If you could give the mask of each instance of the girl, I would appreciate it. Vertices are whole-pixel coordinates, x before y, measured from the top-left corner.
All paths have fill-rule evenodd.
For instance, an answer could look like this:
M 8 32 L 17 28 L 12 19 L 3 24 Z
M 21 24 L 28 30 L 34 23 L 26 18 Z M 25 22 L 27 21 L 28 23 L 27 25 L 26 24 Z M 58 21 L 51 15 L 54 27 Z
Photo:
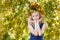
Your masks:
M 28 27 L 31 33 L 30 40 L 44 40 L 44 32 L 47 27 L 48 26 L 46 22 L 44 22 L 44 19 L 41 13 L 37 11 L 35 11 L 35 13 L 34 11 L 28 19 Z

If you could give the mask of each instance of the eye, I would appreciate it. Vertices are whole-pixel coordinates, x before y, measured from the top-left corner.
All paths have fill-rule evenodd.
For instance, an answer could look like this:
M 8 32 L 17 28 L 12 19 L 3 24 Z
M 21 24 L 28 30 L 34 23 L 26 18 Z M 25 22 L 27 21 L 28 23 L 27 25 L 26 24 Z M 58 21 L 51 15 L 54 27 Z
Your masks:
M 36 16 L 38 16 L 37 14 Z
M 32 17 L 34 17 L 33 15 Z

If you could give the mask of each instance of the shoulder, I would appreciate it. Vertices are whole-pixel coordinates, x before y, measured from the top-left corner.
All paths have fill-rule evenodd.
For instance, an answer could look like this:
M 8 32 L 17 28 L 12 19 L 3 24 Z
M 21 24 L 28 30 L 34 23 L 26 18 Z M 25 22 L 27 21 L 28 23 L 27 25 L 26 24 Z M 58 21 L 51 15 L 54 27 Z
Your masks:
M 28 25 L 30 23 L 31 17 L 29 17 L 28 19 L 27 17 Z
M 46 22 L 45 22 L 42 24 L 46 27 L 48 27 L 48 23 Z
M 43 23 L 48 26 L 48 23 L 46 22 Z

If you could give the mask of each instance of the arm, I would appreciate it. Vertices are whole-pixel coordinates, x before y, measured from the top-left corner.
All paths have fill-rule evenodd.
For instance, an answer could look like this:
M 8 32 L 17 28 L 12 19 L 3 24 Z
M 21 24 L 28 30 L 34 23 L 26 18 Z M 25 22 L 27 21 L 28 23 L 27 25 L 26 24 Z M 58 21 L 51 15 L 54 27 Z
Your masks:
M 33 35 L 38 36 L 37 32 L 37 28 L 35 26 L 35 29 L 33 29 L 29 19 L 28 20 L 28 27 L 30 31 Z
M 40 29 L 39 24 L 40 23 L 36 23 L 37 28 L 38 32 L 38 34 L 40 37 L 43 33 L 44 32 Z
M 47 23 L 44 23 L 42 28 L 41 30 L 38 23 L 35 25 L 37 25 L 39 36 L 41 36 L 44 32 L 47 27 L 48 27 Z
M 39 23 L 43 23 L 44 22 L 44 18 L 42 14 L 40 20 L 39 18 Z M 43 21 L 42 22 L 42 20 L 43 20 Z
M 44 22 L 42 29 L 42 30 L 44 34 L 45 28 L 46 30 L 48 26 L 47 22 Z

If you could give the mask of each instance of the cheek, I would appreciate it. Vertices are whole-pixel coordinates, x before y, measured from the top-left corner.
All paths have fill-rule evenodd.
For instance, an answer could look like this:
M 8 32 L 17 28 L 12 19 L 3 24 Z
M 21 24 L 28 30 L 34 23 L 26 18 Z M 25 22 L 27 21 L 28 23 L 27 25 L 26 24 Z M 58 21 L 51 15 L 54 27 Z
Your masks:
M 38 19 L 39 19 L 39 17 L 35 17 Z
M 34 20 L 37 18 L 33 17 L 31 18 Z
M 32 18 L 35 19 L 35 17 Z
M 31 17 L 32 21 L 34 18 L 32 15 Z

